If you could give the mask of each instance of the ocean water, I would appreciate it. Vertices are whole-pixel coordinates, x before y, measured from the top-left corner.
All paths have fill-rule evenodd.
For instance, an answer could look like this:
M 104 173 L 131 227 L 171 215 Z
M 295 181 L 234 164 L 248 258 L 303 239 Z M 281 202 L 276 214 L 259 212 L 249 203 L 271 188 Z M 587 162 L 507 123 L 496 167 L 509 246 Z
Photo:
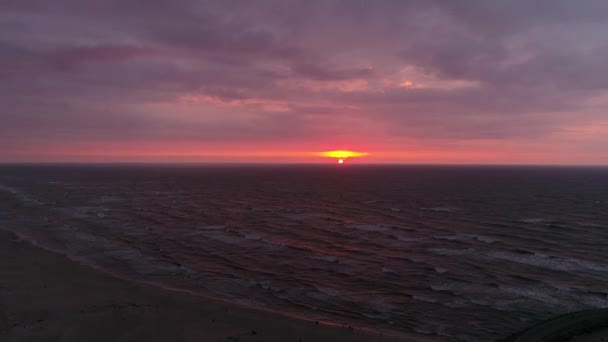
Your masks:
M 505 336 L 542 319 L 576 310 L 608 307 L 608 168 L 553 167 L 298 165 L 282 166 L 76 165 L 0 165 L 0 226 L 44 247 L 125 278 L 198 293 L 240 304 L 325 322 L 443 341 L 488 341 Z

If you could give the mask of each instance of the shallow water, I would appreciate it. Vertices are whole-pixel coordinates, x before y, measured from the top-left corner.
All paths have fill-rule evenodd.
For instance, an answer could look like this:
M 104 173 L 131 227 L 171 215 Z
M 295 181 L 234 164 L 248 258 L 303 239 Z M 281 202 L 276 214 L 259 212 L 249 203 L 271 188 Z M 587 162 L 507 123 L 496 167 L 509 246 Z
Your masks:
M 0 166 L 0 225 L 45 246 L 119 275 L 214 296 L 235 302 L 325 321 L 396 332 L 438 336 L 447 341 L 486 341 L 505 336 L 538 320 L 577 309 L 608 308 L 608 168 L 525 167 L 369 166 L 348 165 L 338 166 L 90 166 Z

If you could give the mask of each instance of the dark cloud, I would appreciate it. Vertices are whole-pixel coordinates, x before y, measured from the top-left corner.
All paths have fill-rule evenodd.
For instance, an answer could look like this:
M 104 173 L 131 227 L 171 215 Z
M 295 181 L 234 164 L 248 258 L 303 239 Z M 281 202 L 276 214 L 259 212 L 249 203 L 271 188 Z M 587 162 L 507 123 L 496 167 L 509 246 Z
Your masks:
M 119 45 L 98 45 L 94 46 L 77 47 L 60 51 L 53 56 L 48 57 L 50 63 L 56 65 L 58 69 L 68 71 L 83 64 L 92 63 L 116 62 L 127 61 L 130 59 L 135 59 L 142 56 L 147 56 L 155 54 L 155 49 L 137 46 Z
M 318 64 L 312 63 L 301 63 L 293 65 L 294 76 L 297 77 L 311 78 L 315 80 L 324 81 L 358 79 L 367 78 L 373 76 L 373 70 L 370 68 L 353 68 L 347 69 L 339 67 L 324 67 Z
M 476 139 L 514 140 L 549 135 L 573 125 L 589 125 L 606 119 L 602 107 L 588 108 L 591 100 L 607 92 L 608 78 L 602 67 L 608 57 L 608 22 L 605 18 L 608 3 L 599 0 L 571 1 L 345 1 L 142 1 L 60 0 L 56 1 L 4 1 L 0 6 L 0 98 L 3 104 L 0 143 L 27 143 L 34 135 L 53 143 L 86 141 L 90 137 L 129 141 L 133 138 L 160 139 L 185 138 L 260 141 L 359 134 L 370 126 L 387 141 L 412 138 L 467 140 Z M 352 120 L 353 125 L 324 124 L 338 120 Z

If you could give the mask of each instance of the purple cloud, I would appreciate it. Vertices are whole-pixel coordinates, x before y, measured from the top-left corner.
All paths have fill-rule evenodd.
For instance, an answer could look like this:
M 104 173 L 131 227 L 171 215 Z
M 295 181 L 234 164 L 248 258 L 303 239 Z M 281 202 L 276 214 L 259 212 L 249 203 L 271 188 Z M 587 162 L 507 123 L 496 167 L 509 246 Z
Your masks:
M 401 142 L 413 139 L 429 141 L 525 141 L 552 137 L 573 127 L 590 126 L 605 127 L 605 108 L 608 78 L 602 67 L 608 56 L 608 23 L 605 19 L 608 3 L 598 0 L 572 1 L 513 1 L 501 3 L 482 1 L 260 1 L 256 3 L 216 1 L 11 1 L 0 5 L 0 100 L 4 107 L 0 114 L 0 147 L 43 143 L 58 144 L 107 139 L 127 141 L 135 139 L 193 139 L 198 141 L 261 142 L 314 138 L 320 140 L 361 135 L 360 140 L 398 147 Z M 565 141 L 586 148 L 591 144 L 608 144 L 608 140 L 594 136 L 592 141 Z

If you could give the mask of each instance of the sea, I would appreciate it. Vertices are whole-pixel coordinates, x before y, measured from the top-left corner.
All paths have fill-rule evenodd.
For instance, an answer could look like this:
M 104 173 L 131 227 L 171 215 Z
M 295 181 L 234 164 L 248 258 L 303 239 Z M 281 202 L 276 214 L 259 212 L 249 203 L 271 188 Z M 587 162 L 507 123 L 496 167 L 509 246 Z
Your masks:
M 401 336 L 414 336 L 435 341 L 492 341 L 556 315 L 584 309 L 608 308 L 608 168 L 596 167 L 535 166 L 315 165 L 75 165 L 0 165 L 0 226 L 37 245 L 119 277 L 295 317 Z

